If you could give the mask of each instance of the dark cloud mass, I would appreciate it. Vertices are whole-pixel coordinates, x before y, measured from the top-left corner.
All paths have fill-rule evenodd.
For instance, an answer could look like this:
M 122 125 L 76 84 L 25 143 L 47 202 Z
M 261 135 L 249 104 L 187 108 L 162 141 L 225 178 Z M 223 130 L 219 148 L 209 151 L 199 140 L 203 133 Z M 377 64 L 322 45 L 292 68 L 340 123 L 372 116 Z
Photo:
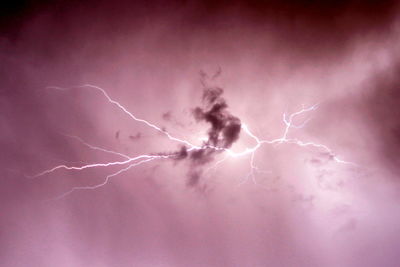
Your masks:
M 197 107 L 193 109 L 193 115 L 196 121 L 199 122 L 204 121 L 210 124 L 210 128 L 208 131 L 208 139 L 204 141 L 201 148 L 190 151 L 189 152 L 186 146 L 182 146 L 178 152 L 174 153 L 176 155 L 172 158 L 179 161 L 187 158 L 191 159 L 187 185 L 189 186 L 193 186 L 197 185 L 200 179 L 203 165 L 211 162 L 216 154 L 224 153 L 224 149 L 230 148 L 239 138 L 241 127 L 240 119 L 230 114 L 228 110 L 228 106 L 225 99 L 222 97 L 223 89 L 219 87 L 208 87 L 205 81 L 209 77 L 201 70 L 201 82 L 204 87 L 202 97 L 203 107 Z M 221 74 L 221 69 L 220 69 L 212 76 L 211 81 Z
M 211 145 L 216 147 L 229 148 L 239 137 L 241 126 L 240 120 L 236 117 L 230 114 L 227 110 L 228 106 L 224 98 L 222 96 L 224 89 L 217 87 L 204 88 L 203 101 L 206 107 L 202 108 L 198 107 L 194 109 L 193 113 L 197 121 L 205 121 L 211 124 L 211 127 L 208 132 L 208 139 L 205 145 Z

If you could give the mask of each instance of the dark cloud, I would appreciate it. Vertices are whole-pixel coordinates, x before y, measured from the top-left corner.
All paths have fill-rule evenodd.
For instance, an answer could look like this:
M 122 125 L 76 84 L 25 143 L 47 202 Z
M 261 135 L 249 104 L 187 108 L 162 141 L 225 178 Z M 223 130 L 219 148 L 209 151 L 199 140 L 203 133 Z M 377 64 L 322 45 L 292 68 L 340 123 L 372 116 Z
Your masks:
M 400 161 L 398 156 L 400 152 L 400 78 L 400 63 L 398 63 L 388 71 L 379 72 L 369 80 L 367 86 L 370 90 L 370 94 L 368 94 L 367 99 L 363 105 L 368 118 L 372 123 L 372 131 L 379 144 L 378 148 L 383 161 L 392 169 L 394 169 L 399 172 Z
M 194 118 L 198 121 L 204 121 L 210 124 L 212 126 L 208 131 L 208 141 L 204 144 L 216 147 L 230 148 L 234 142 L 238 140 L 241 128 L 241 124 L 240 119 L 231 114 L 227 111 L 228 106 L 225 99 L 222 97 L 223 89 L 219 87 L 205 87 L 203 94 L 203 98 L 204 108 L 196 107 L 193 111 Z
M 188 158 L 190 161 L 190 167 L 187 186 L 193 186 L 198 184 L 201 176 L 201 167 L 213 160 L 215 154 L 220 153 L 225 149 L 230 148 L 239 138 L 241 127 L 240 119 L 234 116 L 227 110 L 228 106 L 225 99 L 222 97 L 224 90 L 219 87 L 212 87 L 207 85 L 207 80 L 213 80 L 221 74 L 221 70 L 220 67 L 215 74 L 210 77 L 203 71 L 200 72 L 201 82 L 204 87 L 202 97 L 203 107 L 197 107 L 193 109 L 193 115 L 196 121 L 199 122 L 204 121 L 210 124 L 210 127 L 208 131 L 208 140 L 204 142 L 202 148 L 193 150 L 189 152 L 185 146 L 182 146 L 180 150 L 174 153 L 176 155 L 173 160 L 182 160 Z M 168 112 L 163 115 L 163 119 L 165 114 L 171 114 Z M 220 150 L 215 148 L 221 148 Z
M 197 165 L 203 165 L 211 161 L 213 158 L 214 153 L 216 153 L 216 151 L 214 149 L 210 148 L 202 148 L 204 149 L 199 149 L 194 151 L 190 154 L 190 158 L 196 166 Z
M 182 146 L 180 150 L 176 153 L 176 157 L 175 158 L 176 160 L 180 160 L 184 159 L 188 157 L 188 152 L 186 147 L 184 146 Z

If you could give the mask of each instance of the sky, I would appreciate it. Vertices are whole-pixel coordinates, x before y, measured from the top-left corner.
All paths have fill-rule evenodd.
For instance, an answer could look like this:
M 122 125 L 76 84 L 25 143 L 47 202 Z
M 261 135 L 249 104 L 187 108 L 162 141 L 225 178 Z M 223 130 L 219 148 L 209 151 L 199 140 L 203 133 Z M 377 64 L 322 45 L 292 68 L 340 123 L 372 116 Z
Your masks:
M 271 0 L 231 1 L 49 1 L 13 1 L 1 11 L 0 22 L 0 182 L 0 260 L 2 266 L 122 266 L 155 267 L 204 266 L 230 267 L 287 266 L 355 267 L 397 266 L 399 261 L 400 235 L 400 79 L 400 10 L 395 1 L 275 1 Z

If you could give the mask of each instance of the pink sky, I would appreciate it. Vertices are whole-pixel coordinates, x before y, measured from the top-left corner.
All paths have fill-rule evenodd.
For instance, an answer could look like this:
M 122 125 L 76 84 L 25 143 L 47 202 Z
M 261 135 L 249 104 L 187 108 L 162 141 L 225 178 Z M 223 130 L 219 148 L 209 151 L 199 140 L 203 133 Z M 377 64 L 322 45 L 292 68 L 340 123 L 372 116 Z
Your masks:
M 2 171 L 0 193 L 0 266 L 183 266 L 304 266 L 351 267 L 398 266 L 400 243 L 399 166 L 400 140 L 399 41 L 400 35 L 398 7 L 389 3 L 344 1 L 328 4 L 318 1 L 270 1 L 263 4 L 255 0 L 248 2 L 154 2 L 146 4 L 86 2 L 28 4 L 17 14 L 10 13 L 2 21 L 0 43 L 1 68 L 0 111 L 0 166 Z M 202 105 L 203 88 L 200 70 L 211 76 L 219 70 L 221 74 L 214 79 L 207 79 L 208 85 L 222 87 L 229 113 L 237 117 L 261 140 L 281 138 L 285 127 L 282 117 L 318 103 L 318 108 L 296 117 L 294 124 L 307 123 L 300 129 L 290 128 L 289 138 L 326 145 L 338 158 L 355 164 L 338 163 L 324 148 L 299 146 L 295 144 L 265 144 L 255 151 L 253 163 L 261 170 L 250 177 L 251 155 L 232 157 L 228 152 L 214 153 L 210 162 L 199 164 L 188 158 L 180 160 L 156 159 L 122 173 L 96 189 L 76 190 L 65 196 L 72 188 L 99 185 L 105 177 L 127 166 L 96 167 L 79 171 L 62 169 L 34 178 L 29 177 L 58 165 L 74 166 L 121 161 L 124 157 L 91 149 L 72 136 L 76 136 L 90 144 L 130 156 L 178 151 L 181 144 L 145 124 L 133 120 L 105 98 L 99 90 L 86 87 L 58 90 L 47 87 L 69 88 L 85 84 L 99 86 L 134 115 L 168 131 L 172 136 L 200 145 L 211 125 L 194 119 L 193 109 Z M 258 143 L 242 129 L 239 138 L 231 148 L 236 154 Z M 189 176 L 195 172 L 201 175 L 197 184 L 188 187 Z

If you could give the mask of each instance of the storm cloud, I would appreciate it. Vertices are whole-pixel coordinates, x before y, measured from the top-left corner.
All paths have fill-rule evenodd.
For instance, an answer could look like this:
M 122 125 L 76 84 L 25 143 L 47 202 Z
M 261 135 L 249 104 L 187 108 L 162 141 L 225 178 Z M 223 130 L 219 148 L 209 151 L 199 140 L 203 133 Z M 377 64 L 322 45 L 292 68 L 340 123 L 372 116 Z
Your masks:
M 209 88 L 204 88 L 203 101 L 205 104 L 205 109 L 198 107 L 194 109 L 193 113 L 197 121 L 205 121 L 212 125 L 208 132 L 208 139 L 205 144 L 214 146 L 215 147 L 230 148 L 235 141 L 239 138 L 241 127 L 240 119 L 230 114 L 227 110 L 228 106 L 224 98 L 222 97 L 223 89 L 218 87 L 213 87 Z
M 51 1 L 15 1 L 0 11 L 0 148 L 1 185 L 0 190 L 0 249 L 2 266 L 66 266 L 164 266 L 278 266 L 369 267 L 398 265 L 400 241 L 399 117 L 400 13 L 397 1 L 303 1 L 299 0 L 201 1 Z M 228 157 L 224 149 L 240 152 L 257 143 L 242 130 L 244 124 L 261 140 L 273 140 L 282 136 L 285 128 L 282 116 L 316 104 L 318 109 L 296 117 L 295 124 L 302 127 L 289 129 L 288 138 L 326 145 L 341 159 L 355 164 L 338 163 L 321 147 L 305 147 L 282 143 L 266 144 L 259 148 L 254 156 Z M 54 198 L 76 187 L 90 188 L 103 182 L 106 177 L 118 171 L 119 166 L 88 168 L 81 171 L 61 169 L 34 179 L 28 177 L 58 165 L 77 166 L 88 164 L 126 161 L 122 154 L 132 157 L 160 152 L 174 154 L 174 160 L 163 159 L 146 162 L 110 179 L 106 185 L 93 189 L 77 190 L 58 201 Z M 159 126 L 162 132 L 132 119 L 96 91 L 86 88 L 51 90 L 48 86 L 67 88 L 88 83 L 99 86 L 136 116 Z M 192 150 L 166 137 L 163 131 L 201 147 Z M 91 149 L 79 140 L 104 149 Z M 108 149 L 119 153 L 105 153 Z

